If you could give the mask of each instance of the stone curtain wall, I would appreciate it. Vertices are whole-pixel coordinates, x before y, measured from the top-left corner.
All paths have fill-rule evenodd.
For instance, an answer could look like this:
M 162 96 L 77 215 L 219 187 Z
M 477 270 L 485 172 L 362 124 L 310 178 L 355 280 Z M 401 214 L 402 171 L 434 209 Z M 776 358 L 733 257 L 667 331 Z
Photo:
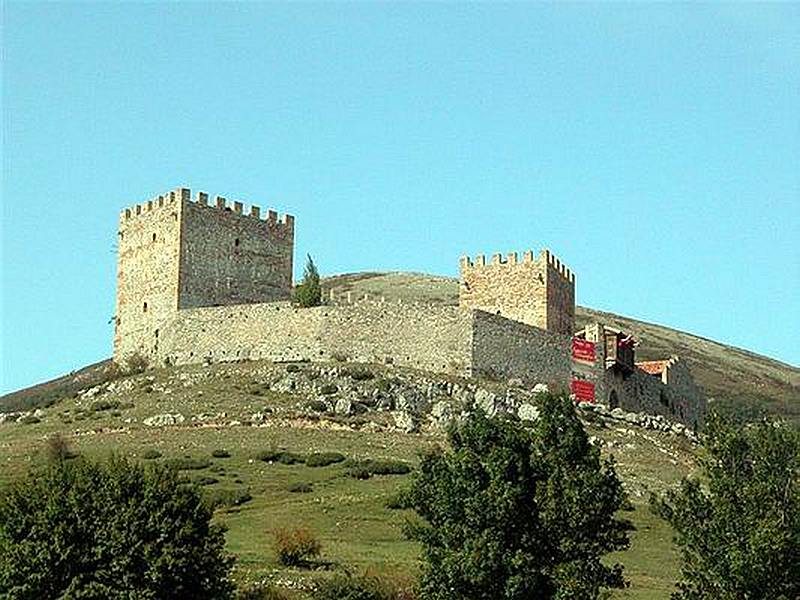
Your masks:
M 195 203 L 189 201 L 189 190 L 181 190 L 184 194 L 183 218 L 181 224 L 181 248 L 179 308 L 259 303 L 290 299 L 291 292 L 294 231 L 294 218 L 288 214 L 278 218 L 277 212 L 270 210 L 262 216 L 259 207 L 253 206 L 245 212 L 243 203 L 235 202 L 230 207 L 225 198 L 217 197 L 213 206 L 209 206 L 207 194 L 199 192 Z
M 471 337 L 469 313 L 454 307 L 433 307 L 368 301 L 351 305 L 304 308 L 293 307 L 288 303 L 275 303 L 187 309 L 179 311 L 165 331 L 158 358 L 161 363 L 181 364 L 265 359 L 275 361 L 325 361 L 340 360 L 383 363 L 462 375 L 468 375 Z
M 674 411 L 688 425 L 701 424 L 705 421 L 707 410 L 707 402 L 702 390 L 695 382 L 686 364 L 677 357 L 673 357 L 666 366 L 661 378 L 668 388 L 670 401 Z
M 526 384 L 546 383 L 554 390 L 566 390 L 570 382 L 572 364 L 571 351 L 571 336 L 552 334 L 539 328 L 507 319 L 482 311 L 473 311 L 472 366 L 472 375 L 505 378 L 519 378 Z
M 121 211 L 119 220 L 117 286 L 114 343 L 114 357 L 119 363 L 127 356 L 135 352 L 151 355 L 156 354 L 161 327 L 172 318 L 177 307 L 180 214 L 182 206 L 178 192 L 171 192 L 139 205 Z
M 573 334 L 575 307 L 575 277 L 554 255 L 544 249 L 536 260 L 532 251 L 525 251 L 520 262 L 517 253 L 509 253 L 506 258 L 499 254 L 493 255 L 490 264 L 486 264 L 484 256 L 480 255 L 473 261 L 468 257 L 461 257 L 461 281 L 459 302 L 462 307 L 476 309 L 502 316 L 555 333 L 569 335 Z

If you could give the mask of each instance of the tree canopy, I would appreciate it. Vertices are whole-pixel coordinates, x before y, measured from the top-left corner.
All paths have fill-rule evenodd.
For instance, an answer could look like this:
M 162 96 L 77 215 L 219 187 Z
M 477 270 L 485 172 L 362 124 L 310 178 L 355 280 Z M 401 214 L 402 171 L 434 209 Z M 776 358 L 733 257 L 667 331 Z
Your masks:
M 627 547 L 629 523 L 614 516 L 626 500 L 621 483 L 610 461 L 601 461 L 599 450 L 591 445 L 568 397 L 548 395 L 541 397 L 540 419 L 530 429 L 506 417 L 488 418 L 480 412 L 472 415 L 449 433 L 450 449 L 433 451 L 424 456 L 417 476 L 405 497 L 406 503 L 420 518 L 409 523 L 407 535 L 423 544 L 420 592 L 426 600 L 521 600 L 530 598 L 576 600 L 597 598 L 602 588 L 625 586 L 621 565 L 606 566 L 600 559 L 606 553 Z
M 152 600 L 169 598 L 175 600 L 222 600 L 232 597 L 233 587 L 228 579 L 233 560 L 225 555 L 223 530 L 210 523 L 211 513 L 193 488 L 181 485 L 174 470 L 159 466 L 143 467 L 119 457 L 103 463 L 79 459 L 72 461 L 57 460 L 12 485 L 0 495 L 0 597 L 21 600 L 49 598 L 63 600 Z
M 673 597 L 679 600 L 784 600 L 800 598 L 800 433 L 786 425 L 764 422 L 736 427 L 729 418 L 714 415 L 708 420 L 705 454 L 701 461 L 702 479 L 685 479 L 678 490 L 670 492 L 664 498 L 654 499 L 654 507 L 674 528 L 682 559 L 681 580 Z

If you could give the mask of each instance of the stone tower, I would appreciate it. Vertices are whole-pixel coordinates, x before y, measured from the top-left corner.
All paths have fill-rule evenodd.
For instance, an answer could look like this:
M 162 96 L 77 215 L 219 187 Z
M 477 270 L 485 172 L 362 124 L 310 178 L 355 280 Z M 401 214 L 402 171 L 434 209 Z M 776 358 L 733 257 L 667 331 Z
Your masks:
M 286 214 L 281 219 L 270 209 L 264 219 L 255 205 L 245 214 L 241 201 L 229 206 L 225 198 L 217 197 L 214 206 L 209 206 L 207 193 L 199 192 L 195 201 L 190 200 L 190 189 L 180 188 L 144 203 L 123 210 L 120 215 L 118 237 L 118 267 L 114 346 L 114 359 L 118 361 L 135 352 L 151 356 L 156 354 L 161 326 L 174 317 L 177 310 L 197 307 L 268 302 L 289 299 L 292 287 L 294 218 Z
M 547 250 L 542 250 L 537 259 L 531 251 L 526 251 L 520 262 L 517 253 L 509 253 L 505 258 L 500 254 L 494 254 L 488 265 L 483 255 L 477 256 L 474 262 L 467 256 L 462 257 L 460 263 L 461 284 L 459 302 L 462 307 L 477 309 L 496 314 L 540 328 L 552 333 L 570 335 L 574 334 L 575 312 L 575 275 Z

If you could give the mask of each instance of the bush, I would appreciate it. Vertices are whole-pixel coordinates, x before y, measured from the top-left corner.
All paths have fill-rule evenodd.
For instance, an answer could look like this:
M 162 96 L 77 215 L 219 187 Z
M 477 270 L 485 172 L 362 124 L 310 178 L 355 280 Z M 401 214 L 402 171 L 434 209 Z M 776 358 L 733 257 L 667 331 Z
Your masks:
M 125 359 L 124 364 L 123 372 L 128 375 L 143 373 L 149 366 L 149 359 L 141 353 L 134 352 Z
M 310 400 L 305 404 L 309 409 L 316 412 L 323 413 L 328 410 L 328 405 L 324 402 L 320 400 Z
M 341 374 L 348 376 L 355 381 L 365 381 L 374 379 L 375 377 L 374 373 L 368 369 L 363 367 L 352 367 L 354 368 L 347 369 Z
M 220 508 L 230 508 L 240 506 L 250 501 L 253 497 L 247 489 L 212 489 L 204 491 L 203 497 L 207 506 L 212 510 Z
M 291 530 L 281 529 L 275 532 L 274 539 L 274 548 L 278 559 L 281 564 L 285 566 L 306 566 L 313 559 L 319 556 L 321 549 L 321 544 L 308 529 L 302 528 Z
M 228 458 L 231 456 L 229 452 L 223 449 L 219 449 L 212 451 L 212 457 L 217 458 Z
M 323 467 L 338 463 L 345 461 L 345 457 L 343 454 L 335 452 L 324 452 L 322 453 L 314 453 L 308 456 L 305 462 L 308 467 Z
M 94 412 L 98 412 L 112 410 L 117 409 L 122 405 L 118 400 L 99 400 L 92 403 L 89 409 Z
M 17 423 L 25 425 L 36 424 L 41 422 L 40 418 L 32 414 L 30 414 L 25 416 L 18 419 Z
M 160 458 L 162 454 L 159 450 L 153 449 L 148 449 L 142 454 L 142 458 L 146 460 L 152 460 Z
M 204 507 L 196 490 L 180 485 L 175 472 L 157 465 L 144 466 L 121 458 L 114 458 L 104 463 L 80 460 L 51 463 L 8 487 L 0 497 L 0 597 L 25 599 L 52 598 L 88 599 L 153 598 L 195 598 L 199 600 L 232 599 L 233 587 L 229 578 L 233 560 L 225 553 L 223 529 L 211 523 L 212 513 Z
M 220 482 L 219 480 L 213 477 L 208 476 L 204 476 L 197 479 L 196 482 L 199 485 L 204 486 L 213 485 Z
M 212 464 L 209 458 L 203 458 L 182 457 L 178 458 L 173 458 L 164 462 L 166 466 L 175 470 L 199 470 L 207 468 Z
M 287 364 L 286 367 L 286 372 L 289 373 L 295 373 L 300 371 L 300 369 L 299 365 L 295 364 Z
M 76 458 L 78 454 L 72 450 L 67 440 L 62 434 L 57 432 L 48 438 L 46 444 L 46 453 L 48 461 L 51 462 L 56 463 Z
M 322 295 L 319 272 L 311 256 L 307 254 L 307 259 L 301 283 L 296 286 L 294 295 L 296 303 L 302 307 L 309 307 L 320 306 L 322 299 Z
M 389 460 L 375 460 L 371 459 L 363 460 L 356 460 L 352 459 L 345 462 L 346 472 L 348 475 L 357 479 L 367 479 L 374 475 L 402 475 L 410 473 L 413 470 L 411 466 L 401 461 Z
M 702 487 L 697 480 L 684 480 L 679 490 L 668 492 L 665 497 L 652 499 L 653 508 L 673 526 L 682 558 L 682 578 L 673 597 L 679 600 L 700 600 L 745 598 L 757 600 L 800 598 L 800 432 L 789 427 L 768 422 L 742 426 L 738 415 L 712 415 L 707 422 L 706 453 L 701 459 L 704 474 Z
M 600 451 L 590 443 L 571 402 L 567 396 L 541 395 L 539 420 L 530 428 L 506 417 L 488 418 L 481 412 L 474 414 L 449 432 L 450 450 L 437 449 L 425 455 L 408 493 L 409 503 L 420 518 L 407 524 L 406 535 L 422 544 L 420 591 L 425 599 L 442 600 L 456 597 L 462 600 L 493 598 L 508 600 L 539 599 L 597 599 L 604 588 L 624 587 L 621 565 L 603 562 L 604 554 L 627 548 L 629 523 L 616 517 L 626 495 L 610 461 L 601 461 Z
M 331 578 L 321 583 L 312 595 L 312 600 L 412 600 L 416 597 L 413 592 L 413 582 L 408 578 L 389 577 L 368 572 L 359 576 L 354 576 L 348 573 L 338 573 Z
M 323 395 L 332 395 L 338 393 L 338 387 L 334 384 L 324 384 L 320 389 L 320 393 Z
M 297 482 L 292 484 L 288 487 L 288 491 L 292 493 L 310 493 L 313 491 L 313 487 L 311 483 L 303 482 Z
M 292 465 L 306 462 L 306 457 L 300 454 L 290 452 L 283 450 L 270 449 L 268 450 L 262 450 L 256 454 L 256 459 L 266 462 L 276 462 L 287 465 Z

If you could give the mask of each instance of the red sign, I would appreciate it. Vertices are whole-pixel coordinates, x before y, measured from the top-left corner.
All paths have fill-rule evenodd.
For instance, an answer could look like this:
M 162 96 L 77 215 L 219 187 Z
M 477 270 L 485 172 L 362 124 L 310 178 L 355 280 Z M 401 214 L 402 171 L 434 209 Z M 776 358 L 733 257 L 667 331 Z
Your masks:
M 595 384 L 589 381 L 576 379 L 572 381 L 571 388 L 572 393 L 576 396 L 577 400 L 584 402 L 595 402 Z
M 573 338 L 572 347 L 572 351 L 573 359 L 577 361 L 590 362 L 594 365 L 595 359 L 595 344 L 593 342 L 579 338 Z

